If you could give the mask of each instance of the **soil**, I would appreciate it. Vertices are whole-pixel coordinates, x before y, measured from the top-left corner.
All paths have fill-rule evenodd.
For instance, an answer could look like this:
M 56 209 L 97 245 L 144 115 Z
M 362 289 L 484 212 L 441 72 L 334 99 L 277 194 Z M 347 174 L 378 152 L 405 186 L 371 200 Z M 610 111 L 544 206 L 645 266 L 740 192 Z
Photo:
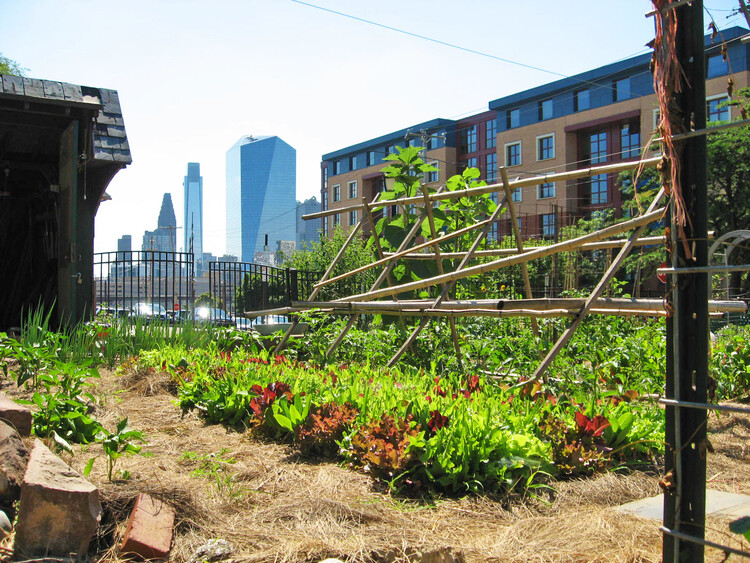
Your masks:
M 106 563 L 118 561 L 117 547 L 137 493 L 146 492 L 172 505 L 178 513 L 170 561 L 185 562 L 212 537 L 229 541 L 234 549 L 231 562 L 298 562 L 337 558 L 344 561 L 653 562 L 661 561 L 661 523 L 616 511 L 618 505 L 658 494 L 658 470 L 611 472 L 584 479 L 551 483 L 555 492 L 540 490 L 538 497 L 495 499 L 479 496 L 421 501 L 400 498 L 377 486 L 367 475 L 329 462 L 313 462 L 299 458 L 291 447 L 265 442 L 252 434 L 205 423 L 194 413 L 181 414 L 166 375 L 125 376 L 102 370 L 96 393 L 102 397 L 95 416 L 109 428 L 126 415 L 132 428 L 143 430 L 148 442 L 143 454 L 118 459 L 117 471 L 124 471 L 127 479 L 107 481 L 106 460 L 98 444 L 63 458 L 81 473 L 89 458 L 96 457 L 90 480 L 99 487 L 105 514 L 94 546 L 97 560 Z M 750 416 L 736 414 L 710 418 L 711 441 L 715 451 L 708 458 L 708 488 L 750 495 Z M 747 551 L 749 545 L 728 532 L 727 521 L 711 517 L 707 525 L 707 539 Z M 723 552 L 708 548 L 705 561 L 725 561 Z M 19 389 L 5 388 L 10 396 L 21 396 Z M 9 548 L 12 538 L 6 538 L 1 545 Z

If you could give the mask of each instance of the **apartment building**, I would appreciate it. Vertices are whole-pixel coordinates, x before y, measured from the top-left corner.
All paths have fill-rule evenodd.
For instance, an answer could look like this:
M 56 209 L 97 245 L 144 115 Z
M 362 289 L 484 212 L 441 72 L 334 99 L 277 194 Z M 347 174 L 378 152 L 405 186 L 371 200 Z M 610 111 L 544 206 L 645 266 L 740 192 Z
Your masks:
M 488 184 L 498 181 L 498 168 L 505 165 L 511 179 L 639 159 L 654 131 L 658 120 L 657 100 L 654 92 L 649 53 L 630 58 L 489 102 L 487 111 L 459 120 L 435 119 L 323 155 L 321 167 L 322 210 L 343 210 L 323 219 L 322 228 L 326 234 L 336 225 L 348 228 L 360 221 L 359 210 L 346 209 L 366 198 L 369 202 L 384 186 L 382 158 L 397 146 L 413 145 L 425 146 L 425 160 L 440 169 L 428 175 L 427 182 L 438 185 L 467 166 L 477 167 Z M 619 215 L 622 198 L 616 183 L 616 174 L 606 174 L 575 181 L 543 183 L 514 191 L 513 197 L 518 213 L 519 226 L 524 237 L 555 238 L 562 227 L 598 211 L 611 208 Z M 750 46 L 747 29 L 732 26 L 714 39 L 706 35 L 706 67 L 707 119 L 711 122 L 734 119 L 731 107 L 721 107 L 722 102 L 729 100 L 728 82 L 731 77 L 734 92 L 750 85 Z M 510 219 L 506 218 L 497 223 L 493 236 L 503 236 L 511 233 Z M 649 148 L 646 157 L 655 156 L 654 149 Z M 722 44 L 726 45 L 726 58 L 722 52 Z

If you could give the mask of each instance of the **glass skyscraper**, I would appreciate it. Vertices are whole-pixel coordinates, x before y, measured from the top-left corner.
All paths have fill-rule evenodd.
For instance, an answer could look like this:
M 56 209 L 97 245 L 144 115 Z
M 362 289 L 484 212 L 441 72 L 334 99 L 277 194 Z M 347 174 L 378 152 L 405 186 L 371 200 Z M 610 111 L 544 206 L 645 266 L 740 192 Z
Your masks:
M 196 275 L 201 275 L 203 262 L 203 180 L 200 174 L 200 163 L 187 163 L 187 174 L 184 179 L 184 252 L 194 252 L 195 271 Z
M 296 241 L 296 150 L 277 136 L 264 136 L 260 137 L 244 136 L 227 151 L 226 164 L 227 253 L 239 257 L 242 262 L 253 262 L 256 253 L 265 250 L 276 251 L 278 241 Z

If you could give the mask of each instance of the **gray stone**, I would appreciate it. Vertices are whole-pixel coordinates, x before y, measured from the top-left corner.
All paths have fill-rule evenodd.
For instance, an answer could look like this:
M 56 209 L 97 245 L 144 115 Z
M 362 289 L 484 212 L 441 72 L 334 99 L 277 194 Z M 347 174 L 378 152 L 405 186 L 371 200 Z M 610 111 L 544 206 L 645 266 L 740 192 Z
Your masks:
M 750 496 L 713 490 L 706 490 L 706 514 L 730 518 L 750 514 Z M 661 521 L 663 517 L 663 495 L 659 495 L 624 504 L 616 508 L 618 511 L 631 513 L 641 517 Z
M 17 520 L 14 549 L 17 555 L 28 556 L 49 555 L 63 557 L 75 554 L 83 559 L 100 522 L 102 510 L 97 489 L 56 456 L 40 440 L 35 440 L 22 486 Z
M 8 535 L 12 532 L 12 525 L 8 517 L 4 511 L 0 511 L 0 539 L 2 539 Z
M 6 422 L 10 426 L 16 430 L 22 437 L 29 436 L 31 432 L 32 420 L 32 415 L 30 410 L 23 406 L 15 402 L 4 395 L 0 395 L 0 421 Z
M 15 430 L 3 422 L 0 422 L 0 500 L 17 500 L 20 494 L 20 489 L 28 462 L 29 453 L 18 434 Z
M 234 553 L 234 549 L 230 543 L 226 540 L 220 539 L 210 539 L 207 543 L 199 547 L 190 559 L 188 563 L 201 563 L 205 561 L 212 562 L 219 561 L 228 558 Z

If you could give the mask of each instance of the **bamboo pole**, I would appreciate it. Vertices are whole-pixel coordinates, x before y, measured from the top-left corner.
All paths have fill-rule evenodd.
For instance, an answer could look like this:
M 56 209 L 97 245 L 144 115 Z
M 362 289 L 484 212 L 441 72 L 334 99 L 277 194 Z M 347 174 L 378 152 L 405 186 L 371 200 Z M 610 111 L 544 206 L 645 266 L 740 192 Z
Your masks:
M 313 302 L 305 301 L 293 302 L 292 306 L 269 310 L 268 314 L 283 314 L 318 308 L 336 309 L 347 311 L 378 312 L 396 308 L 414 311 L 443 307 L 451 309 L 491 309 L 500 311 L 519 308 L 530 310 L 569 309 L 580 310 L 586 302 L 586 298 L 534 298 L 532 299 L 489 299 L 467 300 L 445 300 L 435 308 L 432 300 L 374 301 L 349 302 L 333 301 L 321 301 Z M 645 298 L 635 299 L 600 297 L 593 302 L 593 307 L 604 309 L 637 310 L 666 310 L 663 299 L 651 299 Z M 709 305 L 710 312 L 722 312 L 743 313 L 747 311 L 747 304 L 740 300 L 710 300 Z M 257 314 L 264 314 L 263 310 Z
M 501 167 L 500 170 L 502 181 L 507 203 L 511 218 L 511 224 L 518 252 L 523 253 L 523 244 L 519 227 L 517 221 L 516 209 L 512 197 L 512 191 L 509 185 L 509 180 L 506 167 Z M 533 296 L 528 270 L 525 262 L 521 264 L 521 270 L 525 293 L 527 298 L 530 300 Z M 531 322 L 533 332 L 536 337 L 540 336 L 537 321 L 532 317 Z
M 583 320 L 588 312 L 604 290 L 609 284 L 612 278 L 634 246 L 634 241 L 638 239 L 647 224 L 642 224 L 632 233 L 628 242 L 621 249 L 589 296 L 578 314 L 569 326 L 562 334 L 556 343 L 537 368 L 529 381 L 533 382 L 542 378 L 545 372 L 554 359 L 571 338 L 574 332 Z M 661 200 L 664 194 L 664 188 L 662 187 L 652 202 L 644 216 L 652 213 Z
M 578 250 L 580 251 L 599 250 L 622 247 L 627 241 L 627 239 L 619 239 L 621 240 L 603 241 L 583 244 Z M 474 255 L 475 258 L 486 257 L 506 256 L 519 254 L 518 249 L 506 248 L 500 248 L 476 251 Z M 660 236 L 642 237 L 635 241 L 635 246 L 662 245 L 666 242 L 666 236 Z M 410 253 L 402 255 L 402 257 L 409 260 L 430 260 L 434 259 L 434 253 Z M 464 257 L 466 252 L 443 252 L 441 256 L 445 259 L 455 259 Z M 520 253 L 524 253 L 540 247 L 524 247 Z M 390 257 L 394 253 L 385 253 L 385 257 Z
M 441 257 L 438 237 L 433 214 L 432 205 L 429 201 L 429 192 L 426 186 L 422 184 L 421 188 L 425 201 L 425 205 L 424 210 L 427 215 L 428 224 L 430 228 L 431 237 L 433 242 L 436 261 L 437 270 L 440 275 L 444 274 L 444 270 Z M 459 367 L 462 368 L 461 350 L 460 348 L 456 326 L 454 317 L 450 317 L 449 322 L 453 344 Z
M 421 243 L 402 251 L 385 254 L 383 258 L 369 264 L 354 269 L 350 271 L 324 281 L 318 282 L 314 287 L 318 288 L 352 276 L 356 274 L 390 262 L 398 259 L 418 250 L 427 248 L 441 242 L 453 239 L 482 226 L 488 223 L 488 220 L 485 220 L 444 235 L 438 238 Z M 431 254 L 431 259 L 435 258 L 435 254 Z
M 484 239 L 489 231 L 492 223 L 496 221 L 502 210 L 506 202 L 507 198 L 501 204 L 497 205 L 481 232 L 477 236 L 466 254 L 455 271 L 459 271 L 463 269 L 470 260 L 473 254 Z M 410 345 L 422 330 L 426 324 L 426 318 L 423 318 L 410 335 L 407 340 L 388 362 L 387 366 L 392 367 L 404 353 L 408 345 Z M 435 301 L 434 305 L 439 305 L 444 300 L 455 285 L 455 280 L 447 279 L 448 283 L 445 284 L 439 296 Z M 443 274 L 441 277 L 445 278 L 449 274 Z
M 349 235 L 346 240 L 321 278 L 323 282 L 333 271 L 338 262 L 343 256 L 346 250 L 362 227 L 362 223 L 358 222 L 350 231 Z M 291 335 L 298 325 L 299 321 L 295 318 L 288 329 L 274 349 L 274 354 L 278 354 L 286 345 Z M 308 299 L 313 300 L 317 295 L 320 288 L 314 287 Z M 379 194 L 376 194 L 375 200 L 379 199 Z
M 352 315 L 352 311 L 357 311 L 358 314 L 373 313 L 399 317 L 418 316 L 447 317 L 462 317 L 479 316 L 503 318 L 508 317 L 532 317 L 536 318 L 557 317 L 576 317 L 580 312 L 580 307 L 553 309 L 535 309 L 513 308 L 499 310 L 490 308 L 476 308 L 472 309 L 462 308 L 451 309 L 442 306 L 434 309 L 427 306 L 420 308 L 401 308 L 392 306 L 387 308 L 372 309 L 368 307 L 358 308 L 324 307 L 318 309 L 328 314 L 341 315 Z M 655 317 L 667 317 L 669 312 L 656 309 L 616 308 L 612 307 L 604 308 L 592 307 L 587 313 L 606 316 L 632 316 Z M 293 308 L 281 308 L 273 310 L 273 314 L 279 314 L 300 312 L 305 309 Z M 719 318 L 723 315 L 724 311 L 711 311 L 710 316 Z M 360 305 L 359 302 L 352 305 Z
M 572 180 L 594 175 L 611 173 L 656 165 L 664 158 L 660 156 L 642 160 L 618 163 L 594 167 L 583 168 L 559 173 L 545 174 L 517 180 L 510 182 L 511 188 L 534 186 L 542 183 Z M 475 196 L 489 193 L 498 192 L 503 189 L 502 183 L 496 183 L 487 186 L 430 194 L 430 202 Z M 352 205 L 354 206 L 340 207 L 324 211 L 303 215 L 304 220 L 316 219 L 342 212 L 361 209 L 361 205 Z M 422 202 L 422 197 L 415 196 L 413 197 L 378 202 L 374 207 L 386 207 L 390 205 L 401 205 L 418 204 Z
M 615 240 L 594 242 L 582 245 L 576 250 L 583 251 L 610 249 L 620 248 L 628 242 L 628 239 L 617 239 Z M 515 249 L 505 248 L 496 248 L 498 249 L 479 250 L 474 253 L 474 257 L 486 257 L 516 255 L 519 252 Z M 663 235 L 658 236 L 642 237 L 635 241 L 635 246 L 663 245 L 667 238 Z M 410 253 L 403 256 L 406 259 L 412 260 L 427 259 L 432 260 L 435 256 L 431 253 Z M 465 257 L 466 252 L 442 252 L 443 259 L 453 259 Z M 708 231 L 709 239 L 713 239 L 715 235 L 715 231 Z M 535 249 L 539 247 L 524 247 L 523 252 Z M 394 253 L 385 253 L 386 258 L 390 256 Z
M 574 250 L 580 247 L 583 243 L 598 241 L 649 223 L 663 217 L 664 207 L 655 211 L 633 219 L 607 227 L 601 230 L 572 239 L 520 254 L 473 266 L 450 273 L 400 285 L 395 287 L 372 291 L 342 298 L 338 301 L 359 301 L 389 296 L 404 292 L 425 288 L 446 281 L 455 281 L 474 275 L 492 271 L 520 263 L 547 256 L 558 252 Z

